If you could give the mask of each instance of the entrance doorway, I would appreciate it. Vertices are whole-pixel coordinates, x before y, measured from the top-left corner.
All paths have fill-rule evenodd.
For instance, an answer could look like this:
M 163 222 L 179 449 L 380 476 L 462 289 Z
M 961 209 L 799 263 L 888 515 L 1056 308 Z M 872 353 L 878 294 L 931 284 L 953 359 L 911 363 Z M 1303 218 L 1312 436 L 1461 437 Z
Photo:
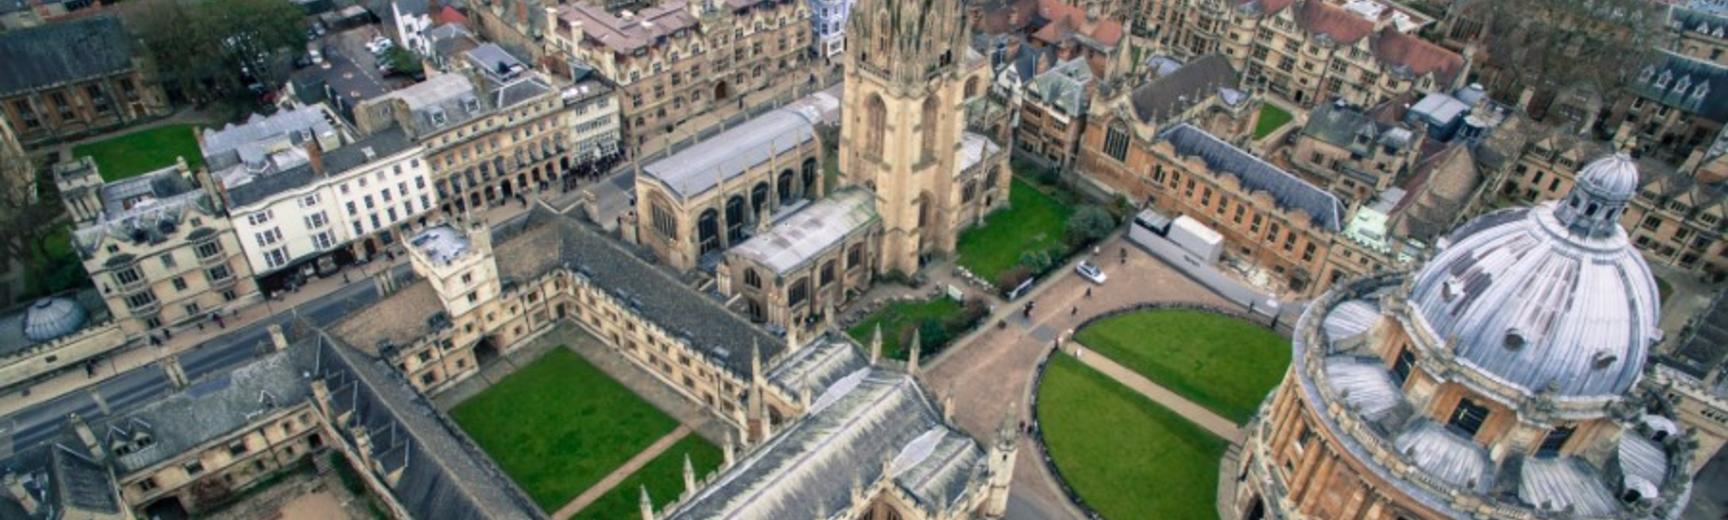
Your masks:
M 725 100 L 731 97 L 732 93 L 728 83 L 723 80 L 716 83 L 713 98 L 716 101 L 720 101 Z

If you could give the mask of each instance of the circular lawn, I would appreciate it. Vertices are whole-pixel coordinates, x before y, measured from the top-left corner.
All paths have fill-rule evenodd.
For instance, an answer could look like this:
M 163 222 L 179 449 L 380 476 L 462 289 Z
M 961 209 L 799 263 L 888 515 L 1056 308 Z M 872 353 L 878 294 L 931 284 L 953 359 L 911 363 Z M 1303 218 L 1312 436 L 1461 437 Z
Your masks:
M 1281 380 L 1290 362 L 1290 344 L 1288 340 L 1261 325 L 1240 318 L 1206 310 L 1179 308 L 1152 308 L 1125 312 L 1093 320 L 1076 332 L 1075 339 L 1087 348 L 1208 409 L 1239 424 L 1251 418 L 1262 400 Z

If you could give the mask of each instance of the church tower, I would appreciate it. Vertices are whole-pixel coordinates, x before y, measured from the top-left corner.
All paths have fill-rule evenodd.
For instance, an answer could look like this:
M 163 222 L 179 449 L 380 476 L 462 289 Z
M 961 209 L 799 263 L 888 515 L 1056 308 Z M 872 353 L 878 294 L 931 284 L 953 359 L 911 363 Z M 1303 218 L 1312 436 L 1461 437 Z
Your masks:
M 969 52 L 966 24 L 959 0 L 858 0 L 850 15 L 845 63 L 844 113 L 839 149 L 844 184 L 865 186 L 874 193 L 885 231 L 877 269 L 914 273 L 919 267 L 922 253 L 951 253 L 954 249 L 960 197 L 955 187 L 956 161 L 966 120 L 962 106 L 966 73 L 961 64 Z

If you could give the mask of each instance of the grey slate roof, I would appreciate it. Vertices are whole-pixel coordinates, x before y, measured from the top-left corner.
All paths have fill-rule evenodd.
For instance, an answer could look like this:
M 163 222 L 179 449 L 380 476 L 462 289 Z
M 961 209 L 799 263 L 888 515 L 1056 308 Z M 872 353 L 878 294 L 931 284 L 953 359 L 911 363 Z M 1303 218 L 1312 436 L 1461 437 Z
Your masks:
M 114 463 L 122 473 L 137 471 L 178 456 L 199 445 L 228 435 L 251 424 L 257 417 L 300 404 L 310 396 L 310 388 L 300 376 L 302 372 L 311 368 L 315 352 L 311 345 L 297 345 L 292 348 L 272 353 L 233 370 L 194 382 L 181 391 L 124 416 L 111 416 L 90 426 L 102 438 L 128 438 L 140 428 L 149 433 L 155 443 L 127 454 L 114 456 Z
M 816 139 L 816 120 L 806 113 L 790 108 L 782 108 L 764 114 L 669 156 L 642 167 L 641 173 L 666 187 L 675 196 L 686 198 L 702 193 L 720 184 L 722 180 L 736 177 L 755 165 Z
M 124 72 L 132 68 L 132 44 L 117 16 L 97 15 L 86 18 L 0 33 L 0 96 L 9 96 L 22 92 Z
M 1136 115 L 1142 122 L 1159 123 L 1174 115 L 1190 108 L 1203 99 L 1220 94 L 1222 89 L 1234 88 L 1239 81 L 1237 73 L 1222 55 L 1211 54 L 1195 59 L 1174 72 L 1164 75 L 1137 88 L 1131 93 L 1131 101 Z
M 322 171 L 315 171 L 308 162 L 283 171 L 253 176 L 248 182 L 226 188 L 225 192 L 230 206 L 243 207 L 269 199 L 282 192 L 299 188 L 326 178 L 336 176 L 369 163 L 365 150 L 371 149 L 376 158 L 384 158 L 396 154 L 413 146 L 404 132 L 395 126 L 372 134 L 363 139 L 340 148 L 322 153 Z
M 1646 66 L 1629 86 L 1635 92 L 1644 97 L 1674 108 L 1718 122 L 1728 122 L 1728 67 L 1662 50 L 1655 63 Z
M 844 242 L 850 236 L 880 219 L 875 207 L 874 195 L 861 189 L 847 189 L 838 191 L 803 208 L 776 223 L 767 231 L 751 238 L 729 250 L 728 254 L 751 260 L 773 270 L 774 274 L 782 275 L 805 265 L 809 261 Z
M 1333 103 L 1322 103 L 1313 109 L 1301 131 L 1304 136 L 1347 149 L 1361 156 L 1375 156 L 1381 147 L 1390 147 L 1397 150 L 1408 147 L 1415 134 L 1400 125 L 1380 122 L 1367 113 L 1355 107 Z
M 119 500 L 115 493 L 114 483 L 106 468 L 84 455 L 56 444 L 51 450 L 49 471 L 50 487 L 58 504 L 63 508 L 75 508 L 81 511 L 116 513 L 121 511 Z
M 433 334 L 441 326 L 450 325 L 443 306 L 430 282 L 422 278 L 331 325 L 328 330 L 347 344 L 371 355 L 377 356 L 392 348 L 409 346 L 419 339 Z M 441 321 L 438 316 L 446 316 Z
M 586 224 L 537 206 L 526 215 L 495 227 L 493 241 L 500 276 L 506 283 L 530 281 L 556 268 L 566 268 L 630 306 L 651 322 L 684 339 L 696 350 L 705 354 L 740 377 L 750 376 L 752 343 L 759 345 L 764 359 L 774 359 L 784 348 L 784 342 L 725 308 L 722 302 L 690 287 L 664 268 L 651 264 L 641 256 Z
M 1335 196 L 1196 127 L 1184 123 L 1164 131 L 1160 138 L 1170 143 L 1178 154 L 1183 157 L 1198 156 L 1215 172 L 1231 174 L 1237 178 L 1246 190 L 1269 192 L 1278 206 L 1291 210 L 1299 209 L 1311 216 L 1313 225 L 1335 232 L 1341 229 L 1342 206 Z
M 767 376 L 769 381 L 785 390 L 791 395 L 799 395 L 805 388 L 809 388 L 813 395 L 823 392 L 841 378 L 867 366 L 869 361 L 847 338 L 822 337 L 791 354 L 770 370 Z
M 1027 91 L 1028 95 L 1037 99 L 1047 106 L 1055 107 L 1062 113 L 1072 117 L 1080 117 L 1086 113 L 1089 96 L 1088 87 L 1093 81 L 1091 69 L 1084 58 L 1075 58 L 1062 63 L 1035 77 Z
M 325 117 L 323 109 L 316 105 L 310 105 L 295 110 L 279 112 L 271 115 L 253 114 L 245 122 L 238 124 L 230 123 L 219 130 L 207 128 L 203 130 L 200 148 L 207 164 L 212 171 L 220 170 L 248 160 L 261 159 L 271 146 L 284 144 L 298 146 L 316 136 L 332 133 L 336 130 Z
M 462 440 L 452 424 L 391 367 L 381 361 L 370 359 L 334 340 L 320 342 L 318 374 L 327 382 L 335 414 L 352 413 L 348 422 L 334 427 L 352 446 L 351 428 L 366 428 L 371 438 L 372 455 L 384 473 L 400 471 L 400 477 L 389 490 L 413 518 L 466 520 L 473 519 L 534 519 L 546 516 L 501 473 L 478 449 Z
M 837 381 L 814 400 L 810 412 L 739 460 L 694 496 L 665 515 L 670 519 L 704 519 L 717 520 L 817 518 L 819 512 L 847 511 L 852 505 L 851 488 L 854 476 L 867 485 L 885 477 L 908 492 L 922 508 L 933 508 L 938 504 L 956 504 L 969 483 L 986 477 L 985 452 L 974 440 L 945 423 L 916 380 L 904 373 L 866 366 Z

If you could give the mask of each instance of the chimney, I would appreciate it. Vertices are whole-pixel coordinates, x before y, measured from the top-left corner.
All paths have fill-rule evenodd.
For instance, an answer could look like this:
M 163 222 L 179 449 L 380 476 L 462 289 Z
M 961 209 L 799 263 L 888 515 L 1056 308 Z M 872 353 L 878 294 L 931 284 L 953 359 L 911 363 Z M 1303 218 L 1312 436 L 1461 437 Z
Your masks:
M 305 145 L 303 145 L 308 157 L 309 165 L 313 172 L 317 174 L 324 174 L 324 169 L 322 159 L 322 150 L 316 139 L 306 140 Z

